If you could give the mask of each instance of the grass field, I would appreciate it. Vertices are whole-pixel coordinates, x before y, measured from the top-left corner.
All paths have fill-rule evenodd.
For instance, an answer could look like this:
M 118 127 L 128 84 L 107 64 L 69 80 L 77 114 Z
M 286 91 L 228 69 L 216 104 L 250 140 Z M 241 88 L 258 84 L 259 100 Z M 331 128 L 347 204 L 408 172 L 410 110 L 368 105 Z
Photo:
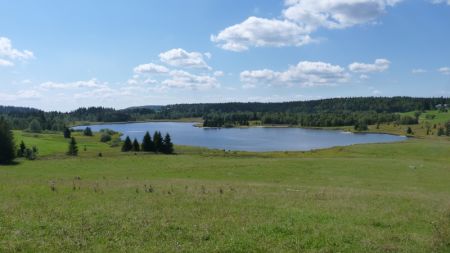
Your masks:
M 252 153 L 240 152 L 227 152 L 189 147 L 176 147 L 177 155 L 164 155 L 121 153 L 118 149 L 99 142 L 99 136 L 85 137 L 75 133 L 80 149 L 79 157 L 66 157 L 67 141 L 59 134 L 34 134 L 15 132 L 16 143 L 23 139 L 28 146 L 35 145 L 40 149 L 40 159 L 33 161 L 20 161 L 17 165 L 0 167 L 0 252 L 291 252 L 450 252 L 450 141 L 448 137 L 413 139 L 399 143 L 359 145 L 307 152 Z M 104 157 L 97 157 L 100 151 Z

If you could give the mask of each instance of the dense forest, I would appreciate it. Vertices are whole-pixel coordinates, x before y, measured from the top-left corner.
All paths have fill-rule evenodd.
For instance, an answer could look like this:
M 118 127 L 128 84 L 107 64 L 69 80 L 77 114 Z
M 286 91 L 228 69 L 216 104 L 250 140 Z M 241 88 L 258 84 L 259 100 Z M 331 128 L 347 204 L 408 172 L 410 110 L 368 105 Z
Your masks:
M 450 98 L 374 97 L 354 97 L 352 98 L 338 98 L 304 101 L 273 103 L 215 103 L 193 104 L 180 104 L 157 107 L 135 107 L 119 110 L 111 108 L 98 107 L 80 108 L 70 112 L 59 112 L 55 111 L 47 112 L 32 108 L 0 106 L 0 116 L 6 119 L 13 129 L 31 129 L 36 132 L 47 130 L 62 131 L 67 126 L 79 122 L 119 122 L 149 120 L 158 119 L 203 118 L 204 126 L 215 127 L 234 126 L 238 125 L 243 126 L 248 125 L 253 121 L 258 121 L 264 124 L 283 124 L 320 127 L 329 126 L 362 125 L 391 122 L 402 124 L 416 124 L 419 113 L 414 116 L 400 116 L 399 113 L 413 111 L 421 112 L 426 110 L 435 109 L 438 104 L 450 104 Z

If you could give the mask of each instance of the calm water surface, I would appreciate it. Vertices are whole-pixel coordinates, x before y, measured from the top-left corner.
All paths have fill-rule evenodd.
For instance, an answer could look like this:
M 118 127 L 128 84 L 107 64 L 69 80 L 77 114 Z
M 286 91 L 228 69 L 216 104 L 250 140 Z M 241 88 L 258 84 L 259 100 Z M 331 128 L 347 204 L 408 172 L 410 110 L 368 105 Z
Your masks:
M 343 146 L 362 143 L 374 143 L 403 141 L 407 137 L 384 134 L 356 134 L 340 131 L 307 129 L 295 128 L 202 128 L 194 127 L 194 123 L 164 122 L 148 122 L 144 123 L 106 124 L 89 126 L 94 132 L 106 128 L 123 133 L 123 138 L 129 136 L 132 140 L 136 137 L 140 143 L 146 131 L 150 132 L 159 131 L 164 135 L 168 132 L 171 135 L 173 143 L 180 145 L 198 146 L 217 149 L 249 151 L 302 151 L 339 146 Z M 87 126 L 78 126 L 73 129 L 83 129 Z

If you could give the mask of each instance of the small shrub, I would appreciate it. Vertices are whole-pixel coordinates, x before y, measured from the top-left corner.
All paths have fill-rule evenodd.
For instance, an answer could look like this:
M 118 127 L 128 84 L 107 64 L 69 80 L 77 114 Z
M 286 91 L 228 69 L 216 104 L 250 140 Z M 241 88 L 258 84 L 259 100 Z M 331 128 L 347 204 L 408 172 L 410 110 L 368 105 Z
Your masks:
M 102 142 L 108 142 L 112 140 L 112 136 L 108 133 L 102 133 L 100 140 Z

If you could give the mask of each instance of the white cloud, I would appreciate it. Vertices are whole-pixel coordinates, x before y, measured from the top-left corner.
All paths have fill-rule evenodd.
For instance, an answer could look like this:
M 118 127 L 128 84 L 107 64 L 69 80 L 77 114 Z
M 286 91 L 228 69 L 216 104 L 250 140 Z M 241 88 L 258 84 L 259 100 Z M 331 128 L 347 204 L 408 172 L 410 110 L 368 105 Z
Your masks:
M 343 67 L 323 62 L 317 62 L 301 61 L 297 65 L 289 67 L 289 69 L 283 72 L 279 72 L 267 69 L 260 70 L 246 71 L 241 72 L 240 77 L 241 81 L 244 83 L 244 87 L 250 87 L 254 84 L 262 83 L 269 84 L 293 86 L 294 85 L 307 86 L 311 87 L 313 86 L 334 85 L 340 83 L 344 83 L 349 81 L 350 77 L 349 73 L 347 73 Z
M 177 88 L 197 90 L 203 90 L 212 88 L 216 88 L 220 86 L 219 83 L 215 77 L 207 75 L 195 75 L 185 71 L 179 70 L 174 70 L 170 72 L 170 79 L 163 80 L 162 83 L 163 85 L 170 88 Z
M 412 69 L 411 72 L 413 74 L 420 74 L 428 72 L 424 69 L 419 68 L 417 69 Z
M 211 36 L 211 41 L 215 42 L 223 49 L 237 52 L 246 50 L 252 46 L 259 47 L 274 46 L 272 47 L 295 46 L 300 46 L 312 42 L 312 40 L 309 35 L 310 31 L 295 23 L 285 20 L 269 19 L 254 17 L 250 17 L 242 23 L 231 26 L 225 29 L 218 34 Z
M 283 12 L 284 17 L 297 23 L 315 29 L 322 27 L 330 29 L 340 29 L 362 24 L 373 22 L 380 16 L 386 12 L 387 7 L 393 6 L 401 0 L 398 0 L 323 0 L 289 0 L 285 1 L 286 8 Z
M 28 50 L 23 50 L 23 51 L 13 48 L 11 41 L 11 40 L 5 37 L 0 37 L 0 57 L 5 57 L 14 60 L 25 60 L 34 58 L 34 53 Z
M 282 17 L 277 19 L 269 19 L 251 16 L 241 23 L 228 27 L 221 31 L 216 35 L 211 35 L 211 41 L 215 42 L 223 49 L 237 52 L 247 50 L 251 47 L 270 47 L 301 46 L 315 41 L 309 36 L 319 28 L 332 29 L 341 29 L 357 25 L 376 22 L 377 18 L 385 13 L 388 7 L 392 7 L 402 0 L 285 0 L 285 8 L 282 12 Z
M 386 59 L 376 59 L 374 63 L 372 64 L 363 63 L 355 62 L 349 65 L 349 67 L 350 71 L 358 73 L 365 73 L 382 72 L 388 69 L 390 65 L 390 61 Z
M 17 92 L 12 94 L 10 93 L 0 93 L 0 100 L 3 101 L 11 101 L 28 100 L 37 99 L 42 97 L 41 93 L 38 91 L 30 89 L 31 90 L 23 90 L 17 91 Z
M 363 74 L 361 74 L 359 78 L 362 80 L 367 80 L 371 78 L 367 75 Z
M 432 0 L 430 1 L 434 4 L 438 4 L 447 3 L 447 5 L 450 5 L 450 0 Z
M 0 59 L 0 67 L 7 67 L 14 66 L 14 63 L 10 61 L 2 59 Z
M 134 72 L 139 74 L 148 73 L 154 74 L 167 73 L 169 72 L 169 69 L 164 66 L 155 64 L 153 63 L 149 63 L 147 64 L 142 64 L 134 68 Z
M 224 76 L 224 72 L 222 71 L 216 71 L 212 74 L 216 77 L 220 77 Z
M 44 89 L 64 89 L 85 88 L 103 88 L 107 87 L 107 83 L 102 83 L 97 80 L 96 78 L 85 81 L 80 81 L 63 83 L 57 82 L 50 82 L 52 81 L 41 83 L 40 87 Z
M 172 49 L 165 52 L 159 54 L 160 61 L 171 66 L 186 68 L 196 68 L 211 69 L 204 60 L 205 55 L 208 59 L 212 55 L 208 53 L 204 54 L 197 52 L 187 52 L 186 50 L 179 48 L 175 48 L 177 49 Z
M 445 75 L 450 75 L 450 67 L 442 67 L 438 69 L 439 72 Z

